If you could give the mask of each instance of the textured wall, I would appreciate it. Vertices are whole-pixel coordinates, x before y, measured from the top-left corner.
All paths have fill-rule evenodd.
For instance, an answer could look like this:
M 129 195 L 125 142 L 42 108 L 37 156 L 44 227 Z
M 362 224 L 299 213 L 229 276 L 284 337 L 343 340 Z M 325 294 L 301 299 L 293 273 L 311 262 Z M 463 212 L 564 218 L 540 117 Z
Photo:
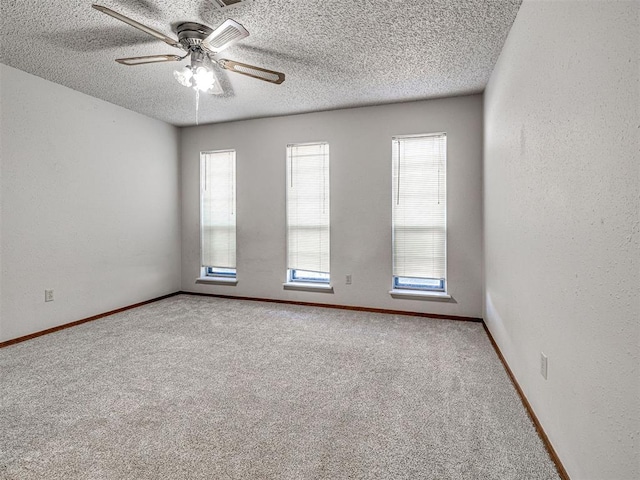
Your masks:
M 579 479 L 640 479 L 640 298 L 639 169 L 640 101 L 639 86 L 640 2 L 548 2 L 524 1 L 485 93 L 484 217 L 486 278 L 485 319 L 572 478 Z M 549 356 L 548 381 L 538 371 L 541 350 Z
M 1 116 L 1 223 L 0 342 L 179 290 L 180 252 L 178 162 L 178 131 L 173 127 L 0 64 L 2 109 Z M 44 303 L 44 289 L 54 289 L 55 301 Z
M 481 194 L 482 96 L 469 96 L 448 99 L 326 112 L 187 128 L 182 132 L 183 247 L 182 289 L 188 291 L 427 312 L 480 317 L 482 305 Z M 396 134 L 411 134 L 444 131 L 448 134 L 448 268 L 449 288 L 455 302 L 396 299 L 390 297 L 391 271 L 391 137 Z M 334 294 L 283 290 L 286 268 L 285 243 L 285 156 L 287 143 L 326 141 L 330 144 L 331 205 L 331 271 Z M 237 149 L 238 286 L 195 285 L 199 271 L 199 151 L 228 148 Z M 352 274 L 353 285 L 345 285 L 345 274 Z

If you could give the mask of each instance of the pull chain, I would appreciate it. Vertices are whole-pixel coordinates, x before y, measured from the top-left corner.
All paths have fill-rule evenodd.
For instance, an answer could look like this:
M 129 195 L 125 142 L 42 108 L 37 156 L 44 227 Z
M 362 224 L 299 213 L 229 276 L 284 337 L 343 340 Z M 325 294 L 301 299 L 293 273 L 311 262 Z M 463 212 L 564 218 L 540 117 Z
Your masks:
M 199 123 L 199 118 L 198 120 L 199 112 L 199 89 L 196 89 L 196 125 L 200 124 Z

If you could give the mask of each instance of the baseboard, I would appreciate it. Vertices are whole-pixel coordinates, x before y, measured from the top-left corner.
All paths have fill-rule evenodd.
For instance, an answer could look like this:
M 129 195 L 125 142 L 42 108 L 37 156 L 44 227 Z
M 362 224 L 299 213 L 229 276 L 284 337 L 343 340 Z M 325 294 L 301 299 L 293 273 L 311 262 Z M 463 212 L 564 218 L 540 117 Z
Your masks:
M 376 313 L 424 317 L 428 318 L 461 321 L 482 322 L 482 318 L 427 313 L 375 308 L 332 304 L 305 302 L 286 300 L 238 296 L 215 294 L 181 291 L 179 294 L 240 300 L 264 302 L 305 306 L 328 308 Z
M 0 348 L 5 347 L 51 333 L 76 326 L 85 323 L 118 313 L 145 305 L 178 295 L 181 292 L 176 292 L 127 306 L 103 313 L 75 321 L 23 336 L 6 341 L 0 343 Z
M 521 400 L 525 408 L 535 427 L 538 434 L 556 467 L 558 473 L 562 480 L 571 480 L 555 450 L 523 391 L 520 386 L 507 362 L 494 339 L 486 324 L 483 321 L 483 326 L 494 349 L 505 369 Z

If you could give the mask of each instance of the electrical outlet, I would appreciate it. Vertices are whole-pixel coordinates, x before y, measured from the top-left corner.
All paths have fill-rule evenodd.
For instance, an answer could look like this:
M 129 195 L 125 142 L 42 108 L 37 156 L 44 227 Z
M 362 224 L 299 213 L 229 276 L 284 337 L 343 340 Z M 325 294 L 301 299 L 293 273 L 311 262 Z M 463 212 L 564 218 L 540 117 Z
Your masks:
M 546 381 L 547 378 L 548 368 L 548 357 L 542 352 L 541 351 L 540 362 L 540 372 L 543 377 Z
M 347 285 L 351 285 L 352 283 L 352 276 L 351 274 L 347 274 L 346 277 L 346 283 Z
M 45 290 L 45 302 L 50 302 L 54 300 L 54 291 L 52 290 Z

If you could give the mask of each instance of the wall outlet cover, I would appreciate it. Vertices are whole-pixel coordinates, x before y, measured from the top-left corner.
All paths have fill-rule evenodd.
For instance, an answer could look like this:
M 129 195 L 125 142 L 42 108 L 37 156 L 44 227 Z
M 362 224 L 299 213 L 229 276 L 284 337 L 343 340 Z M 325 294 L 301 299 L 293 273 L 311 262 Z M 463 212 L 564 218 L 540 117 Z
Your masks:
M 540 372 L 543 377 L 546 381 L 547 378 L 548 370 L 548 357 L 542 352 L 541 351 L 540 362 Z

